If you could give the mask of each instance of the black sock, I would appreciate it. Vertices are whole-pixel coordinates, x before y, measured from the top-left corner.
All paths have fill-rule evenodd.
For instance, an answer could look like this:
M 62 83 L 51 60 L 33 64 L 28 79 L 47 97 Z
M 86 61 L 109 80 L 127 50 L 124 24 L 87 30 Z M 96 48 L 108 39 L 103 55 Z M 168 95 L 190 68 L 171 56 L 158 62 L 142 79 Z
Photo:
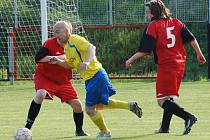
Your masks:
M 28 115 L 25 127 L 29 129 L 31 129 L 32 126 L 36 118 L 39 113 L 41 106 L 41 104 L 39 104 L 35 103 L 34 99 L 31 103 L 28 113 Z
M 174 102 L 170 100 L 166 100 L 163 104 L 162 106 L 164 109 L 165 110 L 181 118 L 185 120 L 187 120 L 191 114 L 188 112 L 187 112 L 177 104 Z
M 165 109 L 164 108 L 163 114 L 161 128 L 164 130 L 169 130 L 170 122 L 173 114 Z
M 77 113 L 73 112 L 73 116 L 76 127 L 76 132 L 80 133 L 80 132 L 84 131 L 82 129 L 83 124 L 83 120 L 84 116 L 83 112 L 79 113 Z

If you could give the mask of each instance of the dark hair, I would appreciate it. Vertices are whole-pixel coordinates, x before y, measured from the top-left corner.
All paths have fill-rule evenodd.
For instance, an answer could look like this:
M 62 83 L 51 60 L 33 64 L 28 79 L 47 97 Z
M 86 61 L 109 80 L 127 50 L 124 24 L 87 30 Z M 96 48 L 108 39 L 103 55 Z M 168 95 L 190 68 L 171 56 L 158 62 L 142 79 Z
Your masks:
M 169 18 L 173 15 L 172 14 L 170 11 L 161 0 L 151 0 L 150 2 L 146 3 L 146 7 L 147 6 L 150 8 L 152 16 L 153 14 L 154 16 L 154 18 Z

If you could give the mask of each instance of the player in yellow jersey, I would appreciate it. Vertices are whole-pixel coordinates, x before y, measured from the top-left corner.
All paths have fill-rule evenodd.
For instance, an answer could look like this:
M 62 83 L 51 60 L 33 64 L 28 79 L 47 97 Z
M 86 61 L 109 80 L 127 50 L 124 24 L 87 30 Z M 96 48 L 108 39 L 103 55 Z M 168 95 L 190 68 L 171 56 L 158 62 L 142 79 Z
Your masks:
M 85 80 L 86 98 L 85 104 L 86 112 L 94 123 L 100 130 L 99 134 L 96 137 L 101 138 L 111 137 L 111 132 L 107 127 L 102 114 L 97 110 L 102 109 L 124 109 L 129 110 L 136 114 L 140 119 L 142 116 L 142 109 L 138 106 L 137 102 L 128 102 L 111 99 L 109 97 L 117 93 L 110 81 L 106 72 L 103 68 L 101 64 L 97 59 L 95 55 L 95 46 L 90 43 L 84 38 L 80 36 L 72 34 L 72 24 L 65 21 L 58 21 L 53 28 L 54 35 L 60 43 L 65 45 L 65 49 L 66 59 L 62 60 L 54 56 L 50 61 L 51 64 L 56 64 L 68 69 L 71 68 L 76 69 L 81 75 L 84 80 Z

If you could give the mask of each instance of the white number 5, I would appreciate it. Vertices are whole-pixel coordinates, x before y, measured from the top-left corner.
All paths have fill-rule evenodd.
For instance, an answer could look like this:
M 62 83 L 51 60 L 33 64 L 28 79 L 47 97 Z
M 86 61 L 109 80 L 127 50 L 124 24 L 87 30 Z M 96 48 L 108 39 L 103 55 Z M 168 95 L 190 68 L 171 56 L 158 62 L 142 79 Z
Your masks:
M 166 28 L 167 35 L 167 39 L 171 39 L 172 40 L 170 44 L 167 44 L 167 47 L 170 48 L 174 47 L 176 40 L 174 33 L 173 35 L 171 31 L 174 30 L 174 26 L 173 26 L 171 27 Z

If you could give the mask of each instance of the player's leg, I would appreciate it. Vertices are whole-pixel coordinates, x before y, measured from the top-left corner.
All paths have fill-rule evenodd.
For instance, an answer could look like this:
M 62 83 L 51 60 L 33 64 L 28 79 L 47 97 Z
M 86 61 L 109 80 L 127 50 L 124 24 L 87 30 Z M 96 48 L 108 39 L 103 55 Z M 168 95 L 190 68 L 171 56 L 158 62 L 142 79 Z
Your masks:
M 183 120 L 185 120 L 185 125 L 183 133 L 183 135 L 188 134 L 191 130 L 192 125 L 197 121 L 197 117 L 189 112 L 188 113 L 185 109 L 186 115 L 187 114 L 189 115 L 185 118 L 188 118 Z M 182 80 L 184 74 L 184 70 L 183 70 L 179 72 L 178 71 L 177 78 L 177 92 L 179 90 Z M 180 107 L 183 109 L 184 111 L 184 108 Z
M 36 118 L 39 113 L 41 106 L 42 103 L 45 97 L 47 92 L 45 91 L 47 90 L 39 89 L 41 90 L 37 90 L 36 95 L 35 95 L 33 100 L 32 101 L 30 105 L 30 107 L 28 111 L 28 114 L 26 123 L 25 127 L 29 129 L 31 129 L 32 126 Z
M 108 78 L 108 77 L 104 69 L 102 69 L 98 72 L 96 73 L 94 77 L 93 77 L 89 80 L 85 81 L 86 91 L 86 99 L 85 103 L 86 109 L 85 107 L 86 112 L 94 123 L 99 129 L 100 131 L 97 137 L 102 138 L 111 137 L 111 135 L 110 131 L 107 127 L 103 116 L 100 112 L 96 110 L 96 106 L 97 104 L 101 104 L 108 105 L 109 99 L 109 97 L 115 94 L 115 90 L 116 89 L 112 88 L 111 84 L 107 84 Z
M 163 109 L 163 114 L 162 119 L 161 126 L 157 131 L 156 129 L 155 133 L 169 133 L 169 128 L 170 124 L 173 114 L 172 113 L 167 111 L 168 110 Z M 159 99 L 157 100 L 160 107 L 162 107 L 162 104 L 167 100 L 171 98 L 174 98 L 172 97 L 168 96 L 162 99 Z
M 185 119 L 185 126 L 183 134 L 184 134 L 184 135 L 189 133 L 193 124 L 197 121 L 197 117 L 188 112 L 183 109 L 185 108 L 180 107 L 177 103 L 172 100 L 166 100 L 163 104 L 162 106 L 164 109 L 165 110 L 168 112 L 173 114 L 183 119 L 184 121 Z
M 170 125 L 170 115 L 173 114 L 185 120 L 185 130 L 183 134 L 185 134 L 189 133 L 190 130 L 192 125 L 197 121 L 197 118 L 193 115 L 185 110 L 177 104 L 173 98 L 170 98 L 166 100 L 162 101 L 161 98 L 169 96 L 179 96 L 178 91 L 178 90 L 180 86 L 184 71 L 170 71 L 158 70 L 158 73 L 156 87 L 157 98 L 160 106 L 164 109 L 163 119 L 162 123 L 164 126 L 164 122 L 168 122 Z M 168 127 L 167 126 L 167 124 L 165 124 L 164 128 Z M 165 117 L 164 114 L 169 116 L 167 116 Z
M 163 103 L 167 100 L 174 96 L 176 97 L 178 96 L 177 87 L 176 72 L 159 69 L 158 70 L 156 84 L 156 94 L 158 105 L 162 108 L 163 108 L 163 112 L 162 121 L 160 129 L 156 130 L 155 133 L 168 133 L 169 131 L 170 122 L 172 117 L 173 113 L 172 113 L 162 107 Z
M 56 93 L 56 97 L 57 96 L 62 100 L 60 101 L 65 102 L 71 106 L 73 110 L 73 117 L 76 128 L 76 130 L 75 132 L 76 136 L 88 136 L 88 134 L 87 133 L 83 131 L 83 123 L 84 117 L 82 104 L 80 100 L 78 99 L 78 95 L 74 87 L 71 83 L 72 82 L 69 82 L 64 84 L 59 87 L 59 91 Z
M 96 104 L 98 104 L 97 107 L 97 109 L 124 109 L 129 110 L 133 112 L 139 117 L 143 116 L 142 115 L 142 110 L 138 105 L 136 102 L 128 102 L 117 100 L 112 99 L 108 98 L 110 97 L 115 94 L 116 94 L 116 90 L 112 85 L 105 70 L 103 69 L 101 69 L 100 73 L 98 73 L 94 79 L 97 79 L 94 81 L 92 80 L 93 83 L 95 83 L 93 87 L 96 89 L 96 97 L 98 97 Z M 98 80 L 97 77 L 97 76 L 99 76 Z M 87 82 L 89 83 L 91 82 Z M 92 84 L 88 84 L 90 85 Z
M 197 118 L 197 117 L 191 113 L 189 113 L 189 116 L 187 120 L 185 120 L 185 125 L 184 129 L 183 134 L 184 135 L 188 134 L 191 130 L 191 126 L 192 127 L 195 122 L 196 124 Z M 178 83 L 177 86 L 178 91 L 180 87 L 180 86 L 183 76 L 184 71 L 182 72 L 180 72 L 179 75 L 177 82 Z
M 25 127 L 29 129 L 31 129 L 32 126 L 36 118 L 39 113 L 41 106 L 42 103 L 45 98 L 50 99 L 52 100 L 55 92 L 56 90 L 56 84 L 55 84 L 51 81 L 38 74 L 36 74 L 34 78 L 35 87 L 36 91 L 36 93 L 33 100 L 32 101 L 30 107 L 28 111 L 28 114 L 26 123 Z
M 105 105 L 101 104 L 97 105 L 97 110 L 112 109 L 121 109 L 130 110 L 130 107 L 128 102 L 118 100 L 112 99 L 109 98 L 109 102 L 108 105 Z
M 109 102 L 108 105 L 105 105 L 101 104 L 97 105 L 97 110 L 112 109 L 122 109 L 129 110 L 136 114 L 139 118 L 141 118 L 143 113 L 142 114 L 142 109 L 138 106 L 137 102 L 132 102 L 134 101 L 130 102 L 127 102 L 118 100 L 112 99 L 109 98 Z
M 109 129 L 108 129 L 104 120 L 104 118 L 102 114 L 98 111 L 97 112 L 95 104 L 94 106 L 87 106 L 86 104 L 85 110 L 86 108 L 86 112 L 89 116 L 93 122 L 99 129 L 100 131 L 97 137 L 111 137 L 111 133 Z
M 71 106 L 73 110 L 73 118 L 75 123 L 76 129 L 76 133 L 75 131 L 76 136 L 86 136 L 90 135 L 88 134 L 87 133 L 83 131 L 83 124 L 84 116 L 82 104 L 80 100 L 78 99 L 73 99 L 75 100 L 67 101 L 67 102 L 70 106 L 71 104 Z

